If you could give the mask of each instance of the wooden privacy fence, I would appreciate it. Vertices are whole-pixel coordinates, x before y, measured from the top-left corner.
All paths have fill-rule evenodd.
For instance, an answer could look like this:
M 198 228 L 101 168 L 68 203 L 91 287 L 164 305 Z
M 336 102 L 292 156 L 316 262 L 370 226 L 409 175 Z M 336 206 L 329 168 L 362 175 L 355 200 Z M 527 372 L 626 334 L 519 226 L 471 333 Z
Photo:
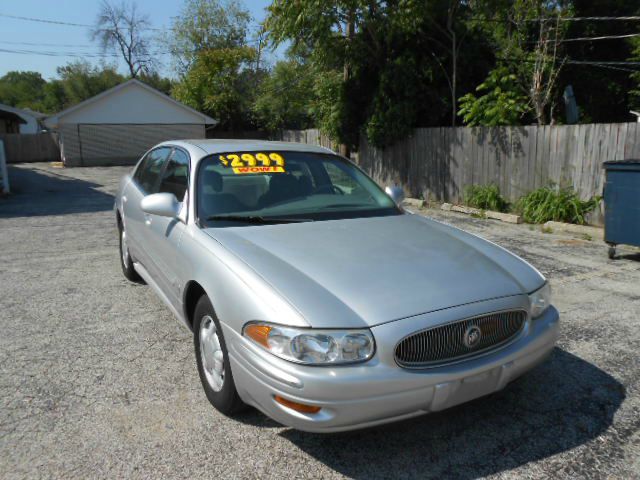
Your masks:
M 339 146 L 327 136 L 323 134 L 317 129 L 308 129 L 306 130 L 284 130 L 280 132 L 279 139 L 283 141 L 294 142 L 323 146 L 331 149 L 337 151 Z
M 3 142 L 8 163 L 38 162 L 47 161 L 60 161 L 60 153 L 58 145 L 52 134 L 48 133 L 37 133 L 35 134 L 0 134 L 0 138 Z
M 462 202 L 465 189 L 471 185 L 496 184 L 507 199 L 514 201 L 535 188 L 552 184 L 573 187 L 583 200 L 602 193 L 603 179 L 602 162 L 609 160 L 640 157 L 640 123 L 623 123 L 619 124 L 591 124 L 560 126 L 495 127 L 459 128 L 444 127 L 415 129 L 409 137 L 390 147 L 383 149 L 374 148 L 361 139 L 358 156 L 360 165 L 381 185 L 396 184 L 402 185 L 410 196 L 429 198 L 440 201 Z M 283 139 L 317 144 L 318 133 L 287 132 Z

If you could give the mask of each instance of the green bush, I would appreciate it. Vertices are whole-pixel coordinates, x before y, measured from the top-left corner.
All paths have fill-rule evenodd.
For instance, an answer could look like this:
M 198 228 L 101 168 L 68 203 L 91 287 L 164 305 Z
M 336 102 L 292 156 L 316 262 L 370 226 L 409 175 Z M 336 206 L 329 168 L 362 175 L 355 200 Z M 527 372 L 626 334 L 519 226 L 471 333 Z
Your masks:
M 599 205 L 601 197 L 594 197 L 586 201 L 580 200 L 575 191 L 571 188 L 559 189 L 548 187 L 543 187 L 535 190 L 526 195 L 519 200 L 516 205 L 516 209 L 520 212 L 524 220 L 529 223 L 543 223 L 549 221 L 558 221 L 579 224 L 586 224 L 585 218 L 586 214 L 593 210 Z
M 498 185 L 491 184 L 489 185 L 473 185 L 466 188 L 464 197 L 465 203 L 470 206 L 484 210 L 488 210 L 501 212 L 505 212 L 509 209 L 509 204 L 500 193 Z

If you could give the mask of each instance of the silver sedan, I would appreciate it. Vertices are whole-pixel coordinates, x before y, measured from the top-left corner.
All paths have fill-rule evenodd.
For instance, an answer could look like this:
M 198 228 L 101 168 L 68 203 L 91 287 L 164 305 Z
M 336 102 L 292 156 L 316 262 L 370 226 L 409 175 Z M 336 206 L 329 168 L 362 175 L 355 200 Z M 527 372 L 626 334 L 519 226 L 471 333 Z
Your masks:
M 402 191 L 395 186 L 382 190 L 354 164 L 322 147 L 276 142 L 184 140 L 159 144 L 144 155 L 130 175 L 122 179 L 115 203 L 123 273 L 130 281 L 146 282 L 193 333 L 197 367 L 207 399 L 221 412 L 230 416 L 249 404 L 283 424 L 305 431 L 332 432 L 366 427 L 438 411 L 497 391 L 545 359 L 554 347 L 558 333 L 558 312 L 550 303 L 550 288 L 544 277 L 528 263 L 499 246 L 458 229 L 402 210 Z

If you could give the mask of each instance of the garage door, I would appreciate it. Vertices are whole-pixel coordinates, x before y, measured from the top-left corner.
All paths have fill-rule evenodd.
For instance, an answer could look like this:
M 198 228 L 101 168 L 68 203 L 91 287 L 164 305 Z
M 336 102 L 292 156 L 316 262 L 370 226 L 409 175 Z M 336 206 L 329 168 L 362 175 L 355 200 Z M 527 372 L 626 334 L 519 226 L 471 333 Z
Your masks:
M 65 164 L 69 166 L 80 165 L 86 166 L 93 165 L 132 164 L 140 158 L 142 154 L 154 145 L 163 141 L 205 137 L 205 126 L 201 124 L 78 124 L 73 128 L 65 127 L 64 142 L 64 148 Z

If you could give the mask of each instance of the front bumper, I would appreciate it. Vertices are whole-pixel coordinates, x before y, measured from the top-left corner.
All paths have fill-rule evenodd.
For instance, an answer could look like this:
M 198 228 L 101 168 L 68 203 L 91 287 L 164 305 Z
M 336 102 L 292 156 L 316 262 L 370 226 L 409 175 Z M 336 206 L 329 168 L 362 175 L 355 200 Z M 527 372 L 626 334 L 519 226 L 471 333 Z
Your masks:
M 526 297 L 516 296 L 452 308 L 376 326 L 371 329 L 376 340 L 377 350 L 373 358 L 363 364 L 324 367 L 299 365 L 279 359 L 241 336 L 230 328 L 224 328 L 229 349 L 232 372 L 239 395 L 246 402 L 282 424 L 304 431 L 319 432 L 335 432 L 368 427 L 445 409 L 497 391 L 545 359 L 554 347 L 558 334 L 558 311 L 551 306 L 539 319 L 528 321 L 517 339 L 508 345 L 483 356 L 475 357 L 463 362 L 429 369 L 410 370 L 399 367 L 395 362 L 393 351 L 397 342 L 406 335 L 431 325 L 435 325 L 488 312 L 523 307 Z M 277 403 L 274 398 L 275 394 L 300 403 L 323 407 L 317 414 L 303 414 Z

